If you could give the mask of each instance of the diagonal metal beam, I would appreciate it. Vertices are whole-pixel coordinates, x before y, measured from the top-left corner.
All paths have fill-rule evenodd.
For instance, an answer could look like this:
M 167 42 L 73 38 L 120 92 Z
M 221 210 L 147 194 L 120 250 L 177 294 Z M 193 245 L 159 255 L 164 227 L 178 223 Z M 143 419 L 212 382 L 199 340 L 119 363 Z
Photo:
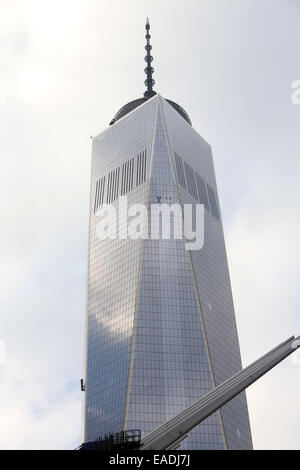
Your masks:
M 292 336 L 256 361 L 227 380 L 212 390 L 186 409 L 144 437 L 141 442 L 140 450 L 167 450 L 176 448 L 192 429 L 221 407 L 240 393 L 300 347 L 300 336 L 296 338 Z

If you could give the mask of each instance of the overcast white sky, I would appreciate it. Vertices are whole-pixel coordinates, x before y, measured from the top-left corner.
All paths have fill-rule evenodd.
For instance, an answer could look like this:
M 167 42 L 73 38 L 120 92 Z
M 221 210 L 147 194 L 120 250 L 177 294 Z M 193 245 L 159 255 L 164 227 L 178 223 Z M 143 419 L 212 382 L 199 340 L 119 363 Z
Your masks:
M 144 90 L 144 25 L 146 16 L 150 17 L 155 72 L 156 90 L 164 96 L 177 102 L 187 110 L 195 128 L 213 147 L 243 361 L 245 366 L 291 335 L 300 334 L 299 289 L 300 107 L 291 103 L 292 81 L 299 79 L 300 0 L 16 0 L 0 0 L 0 147 L 1 161 L 0 184 L 1 229 L 0 258 L 0 340 L 6 343 L 6 362 L 0 365 L 0 448 L 75 448 L 81 441 L 81 394 L 78 383 L 82 376 L 86 279 L 91 136 L 103 130 L 120 107 L 130 100 L 140 97 Z M 247 394 L 255 449 L 300 449 L 300 354 L 286 360 L 249 389 Z

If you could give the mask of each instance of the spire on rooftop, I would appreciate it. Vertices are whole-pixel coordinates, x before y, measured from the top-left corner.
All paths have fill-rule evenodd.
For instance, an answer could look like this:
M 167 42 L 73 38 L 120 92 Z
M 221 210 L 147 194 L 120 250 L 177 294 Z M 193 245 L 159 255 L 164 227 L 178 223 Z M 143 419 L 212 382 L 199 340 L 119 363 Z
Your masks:
M 146 102 L 150 98 L 156 95 L 156 93 L 153 89 L 155 82 L 152 76 L 154 70 L 151 64 L 153 60 L 150 52 L 152 48 L 150 41 L 150 24 L 147 16 L 145 28 L 146 30 L 146 37 L 147 43 L 145 47 L 147 54 L 145 57 L 145 59 L 147 66 L 144 70 L 147 77 L 145 81 L 146 89 L 142 98 L 139 98 L 132 101 L 123 106 L 116 114 L 109 124 L 112 125 L 119 120 L 138 107 Z M 191 121 L 188 115 L 184 109 L 176 103 L 170 100 L 166 99 L 166 100 L 187 122 L 192 125 Z
M 147 41 L 145 48 L 147 52 L 147 54 L 145 57 L 145 61 L 147 62 L 147 66 L 144 71 L 147 77 L 144 83 L 145 83 L 147 89 L 144 94 L 144 98 L 149 98 L 155 95 L 156 93 L 157 92 L 153 91 L 153 87 L 155 83 L 155 81 L 152 77 L 152 75 L 154 71 L 154 69 L 151 64 L 153 60 L 153 57 L 152 57 L 150 52 L 152 48 L 150 41 L 151 36 L 149 32 L 150 30 L 150 26 L 148 17 L 147 16 L 145 28 L 146 30 L 146 35 L 145 37 Z

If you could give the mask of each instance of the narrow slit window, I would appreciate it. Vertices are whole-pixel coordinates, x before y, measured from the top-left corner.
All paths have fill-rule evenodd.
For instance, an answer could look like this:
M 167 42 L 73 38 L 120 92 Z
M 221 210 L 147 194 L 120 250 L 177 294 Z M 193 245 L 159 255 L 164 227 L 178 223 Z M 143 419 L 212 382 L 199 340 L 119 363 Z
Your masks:
M 207 194 L 205 182 L 201 176 L 196 172 L 195 172 L 197 187 L 198 188 L 199 202 L 204 205 L 205 208 L 208 212 L 209 210 L 208 198 Z
M 112 181 L 111 194 L 110 201 L 113 202 L 114 198 L 115 182 L 116 171 L 114 171 L 116 170 L 112 171 Z
M 107 195 L 106 200 L 106 204 L 109 204 L 110 202 L 110 195 L 111 179 L 111 174 L 109 174 L 108 177 Z
M 138 153 L 137 158 L 136 173 L 136 186 L 138 186 L 138 180 L 139 164 L 139 159 L 140 157 Z
M 146 180 L 146 151 L 143 151 L 142 156 L 142 182 L 143 184 Z
M 133 184 L 134 172 L 134 157 L 131 161 L 131 165 L 130 178 L 130 190 L 134 189 L 133 188 Z
M 128 191 L 128 187 L 129 171 L 129 162 L 130 161 L 126 162 L 126 182 L 125 193 L 126 195 Z
M 146 181 L 146 177 L 147 161 L 147 153 L 145 149 L 144 154 L 144 182 Z
M 111 192 L 110 193 L 110 202 L 114 201 L 113 200 L 114 193 L 115 179 L 115 170 L 111 172 L 112 176 Z
M 187 180 L 188 190 L 191 195 L 194 199 L 198 200 L 198 196 L 196 184 L 195 179 L 194 171 L 190 165 L 185 162 L 185 167 Z
M 120 167 L 118 167 L 116 171 L 117 172 L 116 175 L 116 180 L 115 191 L 115 195 L 114 199 L 116 200 L 118 198 L 119 192 L 119 181 L 120 171 Z
M 184 175 L 184 171 L 182 159 L 177 153 L 173 153 L 175 154 L 175 162 L 176 166 L 178 183 L 185 189 L 186 189 L 186 184 Z
M 211 211 L 212 215 L 218 220 L 219 220 L 219 213 L 214 190 L 209 184 L 207 184 L 208 194 Z
M 124 190 L 125 174 L 125 164 L 122 165 L 122 170 L 121 185 L 121 195 L 124 195 Z
M 95 197 L 94 202 L 94 213 L 96 212 L 98 207 L 97 206 L 98 193 L 99 189 L 99 179 L 96 183 Z
M 100 198 L 99 205 L 102 206 L 104 201 L 105 184 L 106 179 L 105 175 L 102 179 L 102 183 L 101 187 Z

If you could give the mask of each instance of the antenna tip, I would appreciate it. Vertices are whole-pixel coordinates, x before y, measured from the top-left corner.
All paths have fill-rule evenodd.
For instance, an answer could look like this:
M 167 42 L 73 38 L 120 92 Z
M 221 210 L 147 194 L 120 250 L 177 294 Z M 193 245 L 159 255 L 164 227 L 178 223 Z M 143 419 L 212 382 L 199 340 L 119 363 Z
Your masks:
M 146 21 L 146 25 L 149 25 L 149 18 L 147 16 Z

